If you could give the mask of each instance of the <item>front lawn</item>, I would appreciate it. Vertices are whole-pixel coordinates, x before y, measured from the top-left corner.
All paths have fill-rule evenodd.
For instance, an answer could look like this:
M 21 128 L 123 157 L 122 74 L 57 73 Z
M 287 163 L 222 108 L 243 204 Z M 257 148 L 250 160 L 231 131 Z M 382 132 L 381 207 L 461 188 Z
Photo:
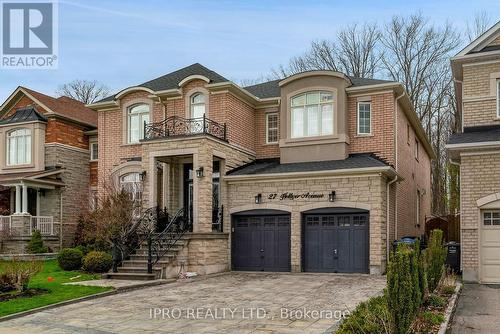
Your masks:
M 44 262 L 42 271 L 32 278 L 29 284 L 29 289 L 44 289 L 49 292 L 31 297 L 23 297 L 0 302 L 0 317 L 3 316 L 60 302 L 111 290 L 111 287 L 101 287 L 70 285 L 63 285 L 63 283 L 81 281 L 91 280 L 100 278 L 100 274 L 90 274 L 77 271 L 65 271 L 60 268 L 56 260 L 50 260 Z M 2 269 L 3 263 L 0 261 L 0 272 Z M 78 276 L 80 277 L 70 280 Z

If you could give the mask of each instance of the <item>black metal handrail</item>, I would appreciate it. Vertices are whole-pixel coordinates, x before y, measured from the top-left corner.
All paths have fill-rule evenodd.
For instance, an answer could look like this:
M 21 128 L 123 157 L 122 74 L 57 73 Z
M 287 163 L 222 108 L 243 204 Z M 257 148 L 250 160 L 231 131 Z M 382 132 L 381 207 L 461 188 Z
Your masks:
M 221 232 L 223 232 L 223 206 L 219 206 L 221 207 L 214 207 L 212 211 L 212 231 Z
M 147 242 L 148 246 L 148 273 L 152 273 L 153 266 L 169 251 L 174 247 L 178 240 L 180 240 L 185 233 L 192 232 L 193 224 L 188 214 L 188 210 L 181 208 L 172 218 L 164 230 L 160 233 L 148 236 Z
M 226 141 L 227 139 L 227 133 L 226 124 L 221 124 L 205 117 L 205 115 L 202 117 L 189 119 L 176 116 L 171 116 L 160 122 L 148 123 L 144 123 L 144 140 L 182 136 L 189 136 L 201 134 L 207 134 Z

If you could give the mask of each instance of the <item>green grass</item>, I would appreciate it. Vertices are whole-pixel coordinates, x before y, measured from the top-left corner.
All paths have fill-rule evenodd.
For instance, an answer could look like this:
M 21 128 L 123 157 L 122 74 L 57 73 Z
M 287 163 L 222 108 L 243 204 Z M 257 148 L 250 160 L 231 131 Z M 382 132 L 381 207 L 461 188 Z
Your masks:
M 11 314 L 44 306 L 60 302 L 111 290 L 113 288 L 107 287 L 79 286 L 77 285 L 62 285 L 63 283 L 99 279 L 100 275 L 84 273 L 77 271 L 65 271 L 60 268 L 56 260 L 45 261 L 42 271 L 32 278 L 29 284 L 29 288 L 38 288 L 50 291 L 45 294 L 27 298 L 19 298 L 7 301 L 0 302 L 0 317 Z M 77 279 L 69 280 L 73 277 L 80 275 Z M 52 277 L 53 281 L 49 282 L 47 277 Z M 2 269 L 3 265 L 0 261 L 0 272 Z

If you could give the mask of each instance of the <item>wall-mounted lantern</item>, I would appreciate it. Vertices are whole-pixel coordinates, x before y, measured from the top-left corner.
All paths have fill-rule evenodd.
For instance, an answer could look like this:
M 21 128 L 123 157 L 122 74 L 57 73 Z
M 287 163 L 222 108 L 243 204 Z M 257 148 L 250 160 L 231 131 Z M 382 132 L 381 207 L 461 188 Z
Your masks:
M 331 192 L 328 197 L 329 198 L 329 202 L 334 202 L 335 200 L 336 193 L 335 191 L 331 191 Z
M 261 204 L 262 200 L 262 193 L 261 195 L 260 193 L 256 195 L 255 198 L 255 204 Z
M 204 175 L 204 169 L 205 168 L 201 167 L 196 170 L 196 174 L 197 178 L 202 178 Z

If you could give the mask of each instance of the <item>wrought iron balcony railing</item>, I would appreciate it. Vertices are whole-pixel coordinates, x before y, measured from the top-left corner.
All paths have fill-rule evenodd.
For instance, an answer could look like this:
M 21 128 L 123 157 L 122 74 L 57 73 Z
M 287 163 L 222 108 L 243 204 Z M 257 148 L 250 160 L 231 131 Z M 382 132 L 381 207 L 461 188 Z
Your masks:
M 160 122 L 144 124 L 144 140 L 184 136 L 190 136 L 202 134 L 207 134 L 226 141 L 226 124 L 221 124 L 209 119 L 205 117 L 199 118 L 188 119 L 176 116 L 171 116 Z

